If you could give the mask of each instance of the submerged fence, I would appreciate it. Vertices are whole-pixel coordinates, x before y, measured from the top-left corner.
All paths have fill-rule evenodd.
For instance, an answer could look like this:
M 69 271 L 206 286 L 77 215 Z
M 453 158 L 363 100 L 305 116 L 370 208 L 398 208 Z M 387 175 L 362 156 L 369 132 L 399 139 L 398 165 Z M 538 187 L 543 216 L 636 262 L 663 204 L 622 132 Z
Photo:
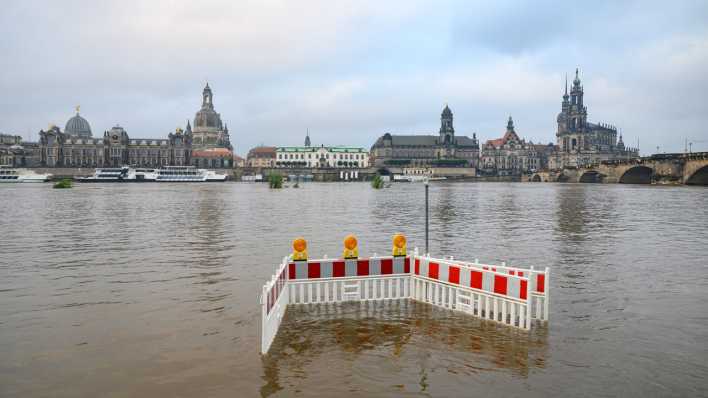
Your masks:
M 352 301 L 411 299 L 453 310 L 521 329 L 529 330 L 534 320 L 547 321 L 549 310 L 549 267 L 542 270 L 492 265 L 459 261 L 452 258 L 434 258 L 427 255 L 419 255 L 416 248 L 411 255 L 343 259 L 293 260 L 299 253 L 284 258 L 269 281 L 265 284 L 261 295 L 262 315 L 262 332 L 261 353 L 267 353 L 275 337 L 288 305 L 298 305 Z

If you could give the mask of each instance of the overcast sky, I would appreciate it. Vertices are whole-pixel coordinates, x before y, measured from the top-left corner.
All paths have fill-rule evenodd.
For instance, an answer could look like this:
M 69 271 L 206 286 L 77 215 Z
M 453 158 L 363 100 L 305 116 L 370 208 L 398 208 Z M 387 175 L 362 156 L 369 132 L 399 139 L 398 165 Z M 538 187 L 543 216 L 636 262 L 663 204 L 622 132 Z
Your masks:
M 133 137 L 163 137 L 192 118 L 201 105 L 201 92 L 207 79 L 213 89 L 215 107 L 228 125 L 236 152 L 243 155 L 254 145 L 301 145 L 308 127 L 314 144 L 370 146 L 383 133 L 437 133 L 441 110 L 447 102 L 454 113 L 456 133 L 486 140 L 502 136 L 508 116 L 513 115 L 518 135 L 536 142 L 555 142 L 556 117 L 559 112 L 565 74 L 580 68 L 590 122 L 608 122 L 621 127 L 627 145 L 639 145 L 643 154 L 683 150 L 686 137 L 694 142 L 693 148 L 708 151 L 708 1 L 636 2 L 475 2 L 358 1 L 123 1 L 5 1 L 0 14 L 0 132 L 18 134 L 36 140 L 37 132 L 52 123 L 63 127 L 78 103 L 96 136 L 118 123 Z

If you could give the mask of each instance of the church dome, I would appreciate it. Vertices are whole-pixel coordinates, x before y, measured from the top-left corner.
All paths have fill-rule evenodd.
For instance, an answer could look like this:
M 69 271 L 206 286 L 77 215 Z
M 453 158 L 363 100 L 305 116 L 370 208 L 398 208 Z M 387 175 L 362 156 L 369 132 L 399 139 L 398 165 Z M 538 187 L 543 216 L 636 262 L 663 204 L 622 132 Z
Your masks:
M 194 132 L 211 131 L 218 131 L 223 129 L 223 125 L 219 114 L 214 110 L 213 99 L 213 93 L 207 82 L 203 92 L 203 100 L 201 109 L 196 114 L 194 120 Z
M 88 121 L 79 115 L 78 108 L 76 115 L 69 119 L 66 124 L 65 129 L 65 133 L 73 136 L 77 136 L 81 138 L 88 138 L 92 137 L 91 129 Z
M 222 129 L 222 123 L 219 114 L 212 109 L 202 109 L 196 113 L 194 121 L 194 129 L 207 128 L 211 128 Z

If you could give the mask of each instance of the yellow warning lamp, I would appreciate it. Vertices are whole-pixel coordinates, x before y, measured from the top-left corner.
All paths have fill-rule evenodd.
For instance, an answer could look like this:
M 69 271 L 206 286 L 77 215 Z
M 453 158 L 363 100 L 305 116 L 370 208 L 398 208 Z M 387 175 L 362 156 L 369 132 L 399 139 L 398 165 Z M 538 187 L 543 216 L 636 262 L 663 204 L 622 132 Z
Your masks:
M 358 243 L 356 237 L 353 235 L 348 235 L 344 240 L 344 244 L 343 259 L 358 259 L 358 246 L 357 248 Z
M 402 256 L 406 256 L 406 237 L 402 234 L 398 233 L 393 236 L 393 256 L 396 257 Z
M 298 238 L 293 241 L 292 245 L 293 249 L 293 253 L 292 256 L 294 261 L 307 261 L 307 241 L 303 238 Z

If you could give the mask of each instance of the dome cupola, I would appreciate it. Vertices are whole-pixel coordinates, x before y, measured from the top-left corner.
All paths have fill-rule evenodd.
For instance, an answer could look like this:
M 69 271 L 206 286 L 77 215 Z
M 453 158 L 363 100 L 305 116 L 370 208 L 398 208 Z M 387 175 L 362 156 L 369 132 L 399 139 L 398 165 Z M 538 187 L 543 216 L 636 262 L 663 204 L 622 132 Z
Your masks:
M 76 108 L 76 115 L 69 119 L 66 124 L 64 132 L 72 136 L 76 136 L 80 138 L 92 138 L 92 132 L 88 121 L 79 115 L 79 105 Z

